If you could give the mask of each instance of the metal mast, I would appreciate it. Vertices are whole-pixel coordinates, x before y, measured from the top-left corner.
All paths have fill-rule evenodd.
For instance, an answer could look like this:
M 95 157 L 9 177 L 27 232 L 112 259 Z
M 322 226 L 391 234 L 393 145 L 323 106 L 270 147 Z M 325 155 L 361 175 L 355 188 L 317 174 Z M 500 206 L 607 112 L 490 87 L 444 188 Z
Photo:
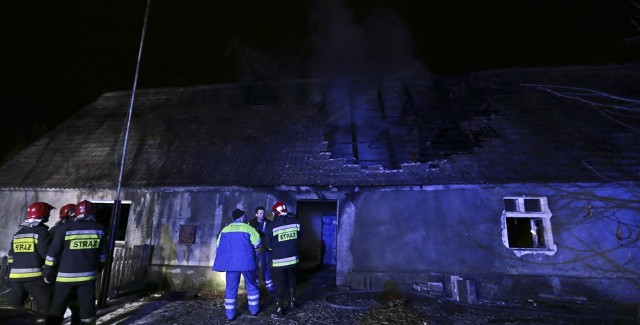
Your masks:
M 139 72 L 142 53 L 145 37 L 151 5 L 151 0 L 147 0 L 143 26 L 139 47 L 136 67 L 126 122 L 126 128 L 119 174 L 117 186 L 117 192 L 111 216 L 108 246 L 107 258 L 101 279 L 100 294 L 98 300 L 98 307 L 101 308 L 105 306 L 108 294 L 115 242 L 115 237 L 117 226 L 118 217 L 120 212 L 120 199 L 124 168 L 125 164 L 130 127 Z

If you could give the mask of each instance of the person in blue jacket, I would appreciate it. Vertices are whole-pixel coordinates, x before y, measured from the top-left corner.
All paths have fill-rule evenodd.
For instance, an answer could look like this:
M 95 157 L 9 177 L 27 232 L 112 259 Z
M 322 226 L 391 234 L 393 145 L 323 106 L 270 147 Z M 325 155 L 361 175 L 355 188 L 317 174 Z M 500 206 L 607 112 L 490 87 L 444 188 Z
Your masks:
M 259 234 L 253 227 L 246 223 L 246 217 L 245 212 L 239 209 L 236 209 L 232 212 L 233 222 L 223 228 L 217 239 L 216 246 L 216 253 L 212 271 L 226 272 L 225 313 L 227 319 L 231 320 L 235 318 L 236 314 L 237 296 L 240 280 L 240 276 L 244 277 L 245 287 L 247 295 L 249 310 L 252 315 L 256 315 L 259 311 L 259 303 L 260 293 L 258 284 L 255 249 L 261 246 L 261 239 Z

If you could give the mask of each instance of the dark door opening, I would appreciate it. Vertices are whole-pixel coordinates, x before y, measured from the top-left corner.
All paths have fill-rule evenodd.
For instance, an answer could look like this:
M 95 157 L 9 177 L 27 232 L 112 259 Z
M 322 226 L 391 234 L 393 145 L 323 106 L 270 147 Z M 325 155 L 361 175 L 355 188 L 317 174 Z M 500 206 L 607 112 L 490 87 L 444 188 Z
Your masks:
M 107 235 L 111 235 L 109 233 L 111 228 L 110 225 L 113 209 L 114 203 L 98 202 L 93 202 L 96 208 L 96 217 L 98 221 L 102 224 Z M 130 202 L 121 202 L 120 211 L 117 220 L 117 226 L 115 234 L 115 241 L 125 241 L 127 224 L 130 210 L 131 204 Z
M 316 270 L 326 265 L 335 265 L 336 261 L 337 217 L 337 201 L 298 201 L 296 213 L 301 226 L 300 269 L 305 270 Z
M 322 216 L 322 247 L 323 265 L 336 265 L 336 256 L 337 228 L 337 216 L 333 215 L 334 216 Z

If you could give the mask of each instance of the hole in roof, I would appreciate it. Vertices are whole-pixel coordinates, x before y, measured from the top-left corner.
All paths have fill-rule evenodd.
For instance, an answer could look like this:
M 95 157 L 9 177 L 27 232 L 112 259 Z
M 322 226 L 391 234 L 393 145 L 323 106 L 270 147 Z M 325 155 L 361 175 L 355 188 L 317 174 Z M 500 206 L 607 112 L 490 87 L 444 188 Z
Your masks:
M 469 130 L 464 121 L 470 120 L 474 117 L 453 102 L 459 98 L 454 95 L 460 93 L 460 82 L 449 80 L 432 85 L 425 83 L 411 83 L 397 82 L 374 86 L 354 82 L 337 84 L 329 90 L 329 97 L 325 107 L 328 111 L 328 122 L 331 130 L 325 135 L 332 158 L 345 160 L 347 164 L 357 164 L 363 168 L 380 167 L 389 170 L 400 169 L 403 164 L 427 163 L 430 168 L 437 168 L 438 164 L 434 162 L 455 154 L 470 154 L 485 138 L 500 136 L 489 126 L 478 126 L 476 130 Z

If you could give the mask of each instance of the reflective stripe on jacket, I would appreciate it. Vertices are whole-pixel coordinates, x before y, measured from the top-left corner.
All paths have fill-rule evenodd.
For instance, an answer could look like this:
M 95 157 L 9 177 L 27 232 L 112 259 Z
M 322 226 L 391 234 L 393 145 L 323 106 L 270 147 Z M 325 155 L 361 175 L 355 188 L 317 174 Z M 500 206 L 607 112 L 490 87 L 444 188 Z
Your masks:
M 93 271 L 91 272 L 87 272 L 65 273 L 61 272 L 57 274 L 56 282 L 78 282 L 94 280 L 97 278 L 98 271 Z
M 12 267 L 8 278 L 12 281 L 22 281 L 33 280 L 37 278 L 41 278 L 43 274 L 42 269 L 49 245 L 49 236 L 48 227 L 41 223 L 34 226 L 21 228 L 13 237 L 8 255 L 8 262 Z
M 271 251 L 273 268 L 280 268 L 293 267 L 299 263 L 299 243 L 300 225 L 293 216 L 278 216 L 273 220 L 265 238 L 266 244 Z
M 45 278 L 52 280 L 57 275 L 54 281 L 61 282 L 81 282 L 94 281 L 99 273 L 102 269 L 103 264 L 106 260 L 106 239 L 102 225 L 91 219 L 75 219 L 77 220 L 60 225 L 53 240 L 49 253 L 47 255 L 44 270 Z
M 261 246 L 261 242 L 260 235 L 253 227 L 239 220 L 237 220 L 223 228 L 216 242 L 216 254 L 212 270 L 217 271 L 250 271 L 256 269 L 256 260 L 255 249 Z

